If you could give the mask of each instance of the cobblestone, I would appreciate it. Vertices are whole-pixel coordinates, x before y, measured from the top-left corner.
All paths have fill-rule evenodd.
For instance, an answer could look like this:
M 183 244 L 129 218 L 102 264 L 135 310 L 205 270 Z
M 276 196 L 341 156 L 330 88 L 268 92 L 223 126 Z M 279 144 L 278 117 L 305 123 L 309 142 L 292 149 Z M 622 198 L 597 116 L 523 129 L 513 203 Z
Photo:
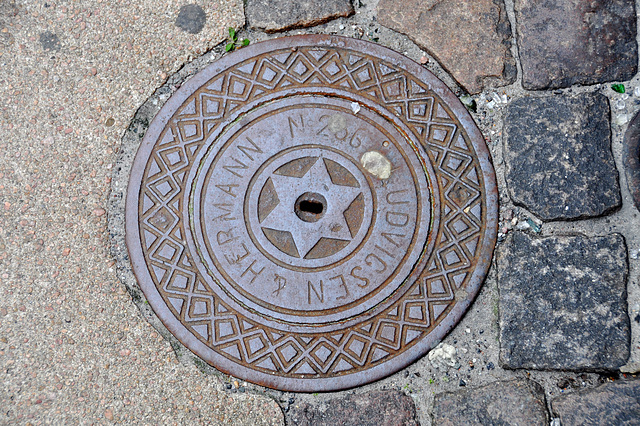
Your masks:
M 626 293 L 628 266 L 625 242 L 621 235 L 615 234 L 602 237 L 560 236 L 537 238 L 516 231 L 502 245 L 497 254 L 500 324 L 500 361 L 506 368 L 518 368 L 566 370 L 616 370 L 626 363 L 629 356 L 630 323 L 627 312 Z
M 524 88 L 533 90 L 566 87 L 576 84 L 591 84 L 610 81 L 628 80 L 637 72 L 638 52 L 636 37 L 636 15 L 634 2 L 623 0 L 596 0 L 592 1 L 554 0 L 533 1 L 529 0 L 515 0 L 519 52 L 521 57 Z
M 637 209 L 640 210 L 640 114 L 637 114 L 630 123 L 625 134 L 623 152 L 623 162 L 625 170 L 628 187 L 634 203 Z
M 563 426 L 594 425 L 637 425 L 640 418 L 640 380 L 623 380 L 604 384 L 595 388 L 558 397 L 551 401 L 552 409 L 554 416 L 558 417 Z
M 253 28 L 272 33 L 295 28 L 311 27 L 339 17 L 347 17 L 355 12 L 350 0 L 324 0 L 320 2 L 315 2 L 307 0 L 247 0 L 247 18 L 249 25 Z
M 415 407 L 412 399 L 401 392 L 393 391 L 375 391 L 364 394 L 354 395 L 348 395 L 343 398 L 331 400 L 319 405 L 306 404 L 297 405 L 292 408 L 287 416 L 288 421 L 293 425 L 310 426 L 354 425 L 369 426 L 387 425 L 392 426 L 418 426 Z
M 435 57 L 445 69 L 449 71 L 459 84 L 471 93 L 478 93 L 488 87 L 500 86 L 512 83 L 516 76 L 515 62 L 510 51 L 511 29 L 502 0 L 479 0 L 471 2 L 461 2 L 454 0 L 409 1 L 381 0 L 378 6 L 378 20 L 384 25 L 408 36 Z
M 609 117 L 610 112 L 607 100 L 603 95 L 586 94 L 576 97 L 560 96 L 526 97 L 518 99 L 508 105 L 505 117 L 505 159 L 507 164 L 506 179 L 514 203 L 524 206 L 543 220 L 562 220 L 598 216 L 609 212 L 622 204 L 617 172 L 611 149 Z
M 540 385 L 532 381 L 513 380 L 504 382 L 498 381 L 482 387 L 437 395 L 434 402 L 433 424 L 451 426 L 465 424 L 499 425 L 539 425 L 548 424 L 548 416 L 545 405 L 544 391 Z

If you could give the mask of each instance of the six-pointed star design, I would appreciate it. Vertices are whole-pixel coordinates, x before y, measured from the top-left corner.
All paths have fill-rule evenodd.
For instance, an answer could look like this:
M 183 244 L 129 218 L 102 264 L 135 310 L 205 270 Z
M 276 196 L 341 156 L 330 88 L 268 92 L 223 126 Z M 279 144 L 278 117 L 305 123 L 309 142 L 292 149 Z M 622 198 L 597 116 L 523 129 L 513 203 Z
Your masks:
M 280 201 L 261 224 L 263 228 L 289 232 L 292 236 L 300 257 L 304 257 L 318 242 L 322 237 L 326 238 L 347 241 L 352 239 L 344 214 L 350 205 L 361 192 L 361 188 L 333 184 L 322 157 L 318 159 L 302 178 L 273 174 L 271 178 L 276 192 Z M 297 199 L 307 192 L 318 193 L 326 198 L 326 212 L 317 222 L 305 222 L 295 214 L 295 204 Z

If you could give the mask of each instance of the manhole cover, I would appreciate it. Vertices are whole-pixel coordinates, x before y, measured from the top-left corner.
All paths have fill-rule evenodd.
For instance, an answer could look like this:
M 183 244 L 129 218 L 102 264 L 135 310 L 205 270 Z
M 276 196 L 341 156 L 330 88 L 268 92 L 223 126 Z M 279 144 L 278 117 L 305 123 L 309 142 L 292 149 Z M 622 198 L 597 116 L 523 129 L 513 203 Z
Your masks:
M 370 382 L 399 370 L 430 350 L 459 320 L 477 292 L 489 266 L 496 234 L 497 190 L 487 148 L 472 119 L 449 89 L 421 66 L 388 49 L 360 40 L 315 35 L 279 39 L 257 44 L 220 59 L 189 80 L 166 104 L 151 124 L 134 161 L 126 207 L 127 242 L 135 274 L 151 306 L 170 331 L 193 352 L 222 371 L 268 387 L 297 391 L 337 390 Z

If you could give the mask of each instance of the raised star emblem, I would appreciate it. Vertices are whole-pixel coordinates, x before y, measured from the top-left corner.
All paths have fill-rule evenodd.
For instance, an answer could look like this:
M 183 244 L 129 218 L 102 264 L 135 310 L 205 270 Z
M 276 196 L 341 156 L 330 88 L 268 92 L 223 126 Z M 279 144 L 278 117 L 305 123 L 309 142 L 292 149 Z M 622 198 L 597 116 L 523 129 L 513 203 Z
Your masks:
M 294 257 L 305 258 L 319 258 L 331 255 L 348 245 L 354 235 L 345 213 L 362 193 L 360 186 L 348 171 L 330 160 L 320 158 L 306 157 L 302 170 L 297 169 L 295 173 L 284 174 L 277 171 L 270 177 L 272 188 L 271 198 L 279 201 L 261 221 L 262 230 L 266 237 L 280 250 Z M 337 168 L 348 174 L 349 180 L 332 178 L 331 171 Z

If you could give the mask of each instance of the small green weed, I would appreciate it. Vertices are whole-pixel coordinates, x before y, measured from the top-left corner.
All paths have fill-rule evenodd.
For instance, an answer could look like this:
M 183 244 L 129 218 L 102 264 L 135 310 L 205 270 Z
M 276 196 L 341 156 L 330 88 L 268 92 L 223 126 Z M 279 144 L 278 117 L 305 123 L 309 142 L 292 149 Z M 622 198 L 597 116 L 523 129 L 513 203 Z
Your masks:
M 230 42 L 226 44 L 225 49 L 226 53 L 242 47 L 248 46 L 250 43 L 249 39 L 245 38 L 238 42 L 238 37 L 235 29 L 230 27 L 228 30 Z
M 623 94 L 625 93 L 625 88 L 624 84 L 613 84 L 611 87 L 613 91 Z
M 414 389 L 408 384 L 407 384 L 402 387 L 402 388 L 404 391 L 410 394 L 414 393 Z
M 477 112 L 477 105 L 476 101 L 470 96 L 466 95 L 461 97 L 460 98 L 461 102 L 471 111 L 475 113 Z

